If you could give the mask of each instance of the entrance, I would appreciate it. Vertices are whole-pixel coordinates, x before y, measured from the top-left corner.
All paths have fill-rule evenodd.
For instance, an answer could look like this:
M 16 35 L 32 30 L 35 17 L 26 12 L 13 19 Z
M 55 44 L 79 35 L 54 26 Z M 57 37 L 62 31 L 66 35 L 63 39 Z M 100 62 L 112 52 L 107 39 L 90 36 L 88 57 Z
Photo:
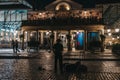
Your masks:
M 83 30 L 76 30 L 72 31 L 72 35 L 71 33 L 72 37 L 71 41 L 72 45 L 72 48 L 75 48 L 77 50 L 83 50 L 84 48 L 85 38 L 85 34 Z
M 56 41 L 57 39 L 61 39 L 63 46 L 65 49 L 69 49 L 69 47 L 72 51 L 72 49 L 75 50 L 83 50 L 85 46 L 85 35 L 84 30 L 73 30 L 69 31 L 61 30 L 55 31 L 57 30 L 53 31 L 43 30 L 45 31 L 41 30 L 37 32 L 32 33 L 34 32 L 30 32 L 30 35 L 28 35 L 29 40 L 28 38 L 27 42 L 28 41 L 32 38 L 30 37 L 33 37 L 33 40 L 39 41 L 40 45 L 41 48 L 46 49 L 52 49 L 53 44 L 57 42 Z
M 84 48 L 85 39 L 85 35 L 84 30 L 71 30 L 70 32 L 70 45 L 72 49 L 79 50 L 83 50 Z M 69 35 L 69 32 L 67 31 L 58 31 L 57 34 L 57 38 L 61 39 L 62 41 L 62 45 L 63 43 L 64 48 L 68 48 L 69 44 L 69 38 L 66 36 Z

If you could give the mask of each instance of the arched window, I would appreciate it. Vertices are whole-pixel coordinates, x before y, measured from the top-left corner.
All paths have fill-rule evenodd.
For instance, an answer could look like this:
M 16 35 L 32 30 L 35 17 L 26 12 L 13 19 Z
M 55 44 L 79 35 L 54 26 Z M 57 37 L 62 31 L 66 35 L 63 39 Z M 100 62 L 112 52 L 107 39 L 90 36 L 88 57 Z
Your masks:
M 70 10 L 71 8 L 71 7 L 68 3 L 64 2 L 62 2 L 57 5 L 55 10 Z

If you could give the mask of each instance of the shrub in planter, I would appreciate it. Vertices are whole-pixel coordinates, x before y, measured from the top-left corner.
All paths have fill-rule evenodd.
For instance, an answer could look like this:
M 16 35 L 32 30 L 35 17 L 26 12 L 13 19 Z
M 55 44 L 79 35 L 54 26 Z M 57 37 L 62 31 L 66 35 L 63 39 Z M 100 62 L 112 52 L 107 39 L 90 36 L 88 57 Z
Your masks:
M 116 43 L 118 44 L 113 44 L 112 47 L 112 51 L 113 53 L 117 53 L 120 54 L 120 44 Z

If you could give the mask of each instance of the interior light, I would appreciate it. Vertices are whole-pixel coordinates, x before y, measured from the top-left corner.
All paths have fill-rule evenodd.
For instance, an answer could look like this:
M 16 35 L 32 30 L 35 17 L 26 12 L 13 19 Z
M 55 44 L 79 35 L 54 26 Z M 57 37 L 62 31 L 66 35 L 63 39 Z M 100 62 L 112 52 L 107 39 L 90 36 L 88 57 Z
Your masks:
M 79 34 L 78 30 L 76 33 Z
M 113 34 L 109 33 L 107 34 L 110 36 Z
M 107 29 L 107 32 L 110 32 L 111 30 L 112 29 Z
M 50 32 L 46 32 L 46 35 L 50 34 L 48 33 Z
M 118 40 L 120 37 L 118 36 L 117 37 Z
M 32 32 L 30 35 L 31 36 L 33 36 Z
M 56 10 L 59 10 L 58 6 L 57 8 L 56 6 Z
M 68 10 L 70 10 L 70 7 L 68 6 L 65 8 Z
M 14 33 L 14 36 L 16 36 L 16 33 Z
M 27 30 L 25 33 L 27 34 Z
M 119 29 L 117 28 L 116 27 L 115 32 L 119 32 Z
M 42 15 L 42 13 L 39 13 L 39 15 Z
M 115 38 L 112 38 L 112 40 L 115 40 Z

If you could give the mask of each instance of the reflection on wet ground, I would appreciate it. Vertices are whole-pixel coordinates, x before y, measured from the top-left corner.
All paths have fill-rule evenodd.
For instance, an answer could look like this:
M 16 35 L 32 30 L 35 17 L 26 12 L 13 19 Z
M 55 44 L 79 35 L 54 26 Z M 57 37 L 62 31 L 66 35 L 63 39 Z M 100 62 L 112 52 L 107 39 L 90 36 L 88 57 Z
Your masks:
M 0 80 L 120 80 L 120 64 L 118 60 L 114 61 L 82 61 L 81 64 L 83 64 L 87 66 L 88 70 L 86 73 L 78 73 L 76 74 L 64 72 L 63 74 L 58 73 L 54 73 L 54 55 L 53 53 L 49 53 L 45 51 L 38 53 L 30 53 L 32 54 L 36 57 L 32 58 L 30 58 L 22 59 L 22 56 L 21 59 L 15 58 L 11 59 L 0 59 Z M 85 56 L 86 60 L 88 58 L 103 58 L 103 56 L 107 57 L 107 59 L 111 58 L 116 59 L 120 59 L 117 56 L 110 53 L 105 53 L 97 54 L 93 55 L 93 54 L 86 53 Z M 81 55 L 80 57 L 79 53 L 72 52 L 69 54 L 64 54 L 64 58 L 81 58 Z M 64 60 L 64 63 L 74 63 L 77 61 L 75 60 Z M 41 67 L 42 67 L 42 69 L 38 69 Z

